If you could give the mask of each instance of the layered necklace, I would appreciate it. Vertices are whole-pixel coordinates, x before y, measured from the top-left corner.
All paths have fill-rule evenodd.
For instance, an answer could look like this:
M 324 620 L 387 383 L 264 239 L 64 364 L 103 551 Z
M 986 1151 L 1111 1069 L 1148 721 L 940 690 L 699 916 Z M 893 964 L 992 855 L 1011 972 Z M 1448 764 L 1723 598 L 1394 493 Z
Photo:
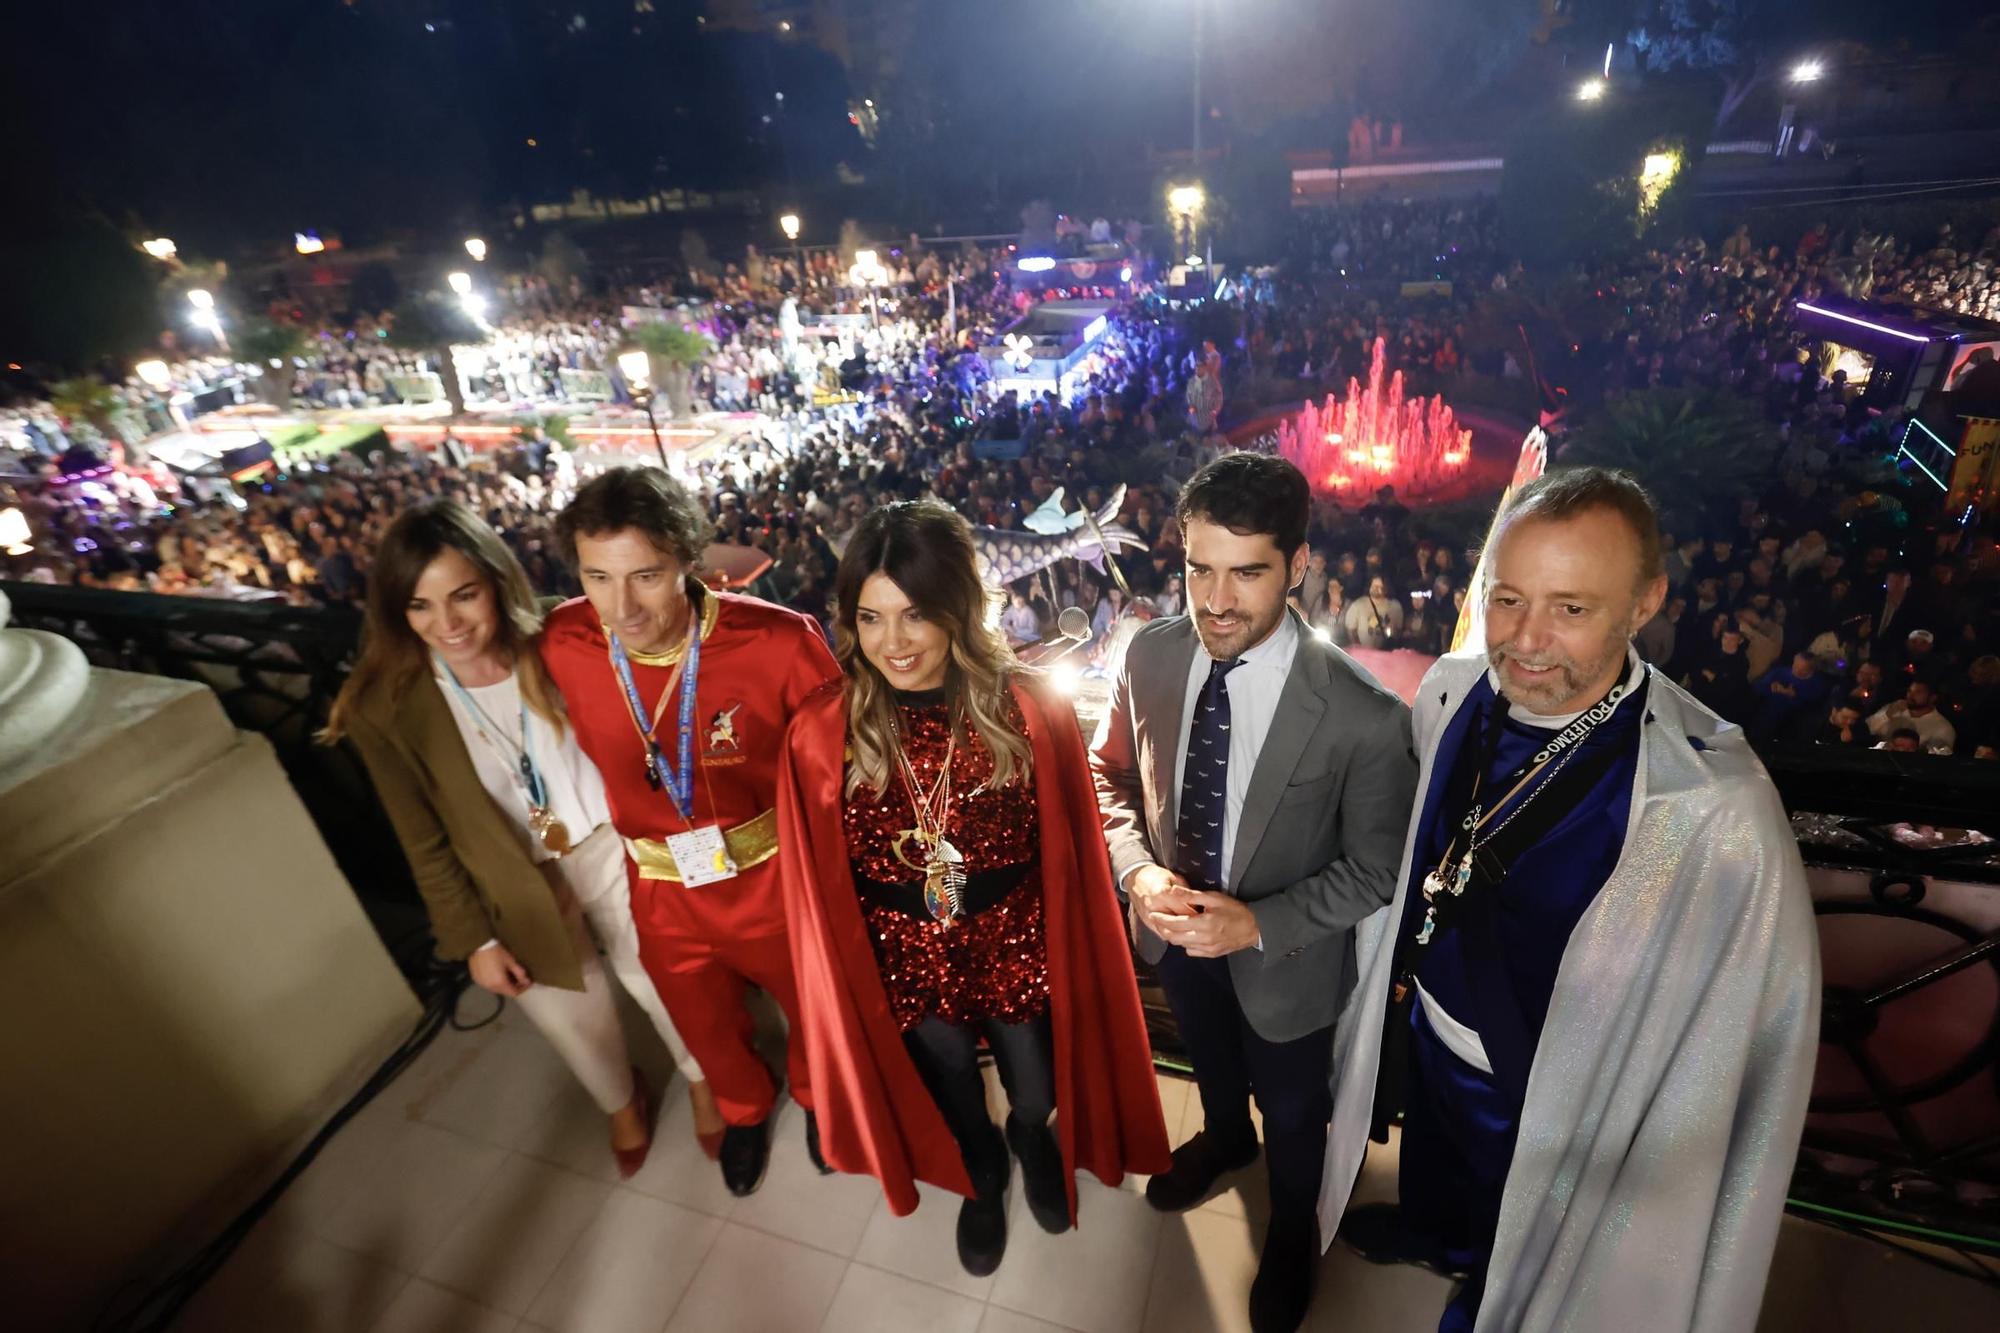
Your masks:
M 1428 945 L 1438 924 L 1438 907 L 1447 899 L 1462 898 L 1472 882 L 1475 857 L 1543 791 L 1581 749 L 1581 744 L 1607 720 L 1632 690 L 1632 674 L 1628 666 L 1627 675 L 1602 698 L 1547 741 L 1514 773 L 1511 787 L 1489 806 L 1481 802 L 1486 763 L 1475 780 L 1469 809 L 1437 865 L 1425 875 L 1420 888 L 1427 907 L 1415 944 Z M 1506 701 L 1494 700 L 1496 725 L 1505 715 Z M 1495 818 L 1503 809 L 1508 811 L 1496 824 Z
M 902 744 L 900 724 L 892 722 L 896 760 L 901 781 L 912 810 L 914 827 L 897 832 L 890 847 L 899 862 L 922 875 L 924 904 L 931 916 L 948 929 L 963 912 L 963 896 L 967 881 L 963 855 L 947 838 L 953 804 L 952 767 L 956 746 L 956 727 L 952 729 L 938 772 L 927 788 L 920 780 Z

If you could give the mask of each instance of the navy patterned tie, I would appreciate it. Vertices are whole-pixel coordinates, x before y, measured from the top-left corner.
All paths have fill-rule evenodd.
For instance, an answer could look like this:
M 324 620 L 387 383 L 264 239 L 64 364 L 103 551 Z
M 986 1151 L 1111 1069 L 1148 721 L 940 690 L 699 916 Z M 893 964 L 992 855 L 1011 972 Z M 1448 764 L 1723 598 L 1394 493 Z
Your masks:
M 1189 883 L 1199 889 L 1219 890 L 1222 882 L 1231 709 L 1224 677 L 1242 661 L 1215 661 L 1198 698 L 1189 729 L 1177 831 L 1179 869 Z

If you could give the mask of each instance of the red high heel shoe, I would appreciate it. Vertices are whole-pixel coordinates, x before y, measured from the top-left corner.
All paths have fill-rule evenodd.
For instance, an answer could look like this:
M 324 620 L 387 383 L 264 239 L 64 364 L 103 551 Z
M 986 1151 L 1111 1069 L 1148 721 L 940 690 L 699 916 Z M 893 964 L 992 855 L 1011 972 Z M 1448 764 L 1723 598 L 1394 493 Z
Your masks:
M 647 1141 L 635 1148 L 624 1149 L 613 1147 L 613 1153 L 622 1179 L 629 1179 L 639 1171 L 648 1157 L 652 1145 L 657 1105 L 643 1073 L 634 1066 L 633 1072 L 635 1100 L 640 1103 L 640 1118 L 647 1129 Z

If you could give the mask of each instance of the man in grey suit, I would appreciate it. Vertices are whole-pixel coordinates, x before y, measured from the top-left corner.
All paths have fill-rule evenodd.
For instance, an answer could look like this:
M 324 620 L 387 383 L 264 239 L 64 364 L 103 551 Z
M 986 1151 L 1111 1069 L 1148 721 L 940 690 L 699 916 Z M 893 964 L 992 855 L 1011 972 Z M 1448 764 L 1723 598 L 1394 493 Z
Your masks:
M 1262 1117 L 1273 1214 L 1249 1302 L 1256 1333 L 1290 1333 L 1304 1320 L 1318 1254 L 1314 1213 L 1332 1104 L 1330 1074 L 1335 1020 L 1356 980 L 1352 928 L 1392 899 L 1417 777 L 1408 708 L 1288 610 L 1285 598 L 1306 573 L 1310 491 L 1304 475 L 1283 459 L 1238 452 L 1205 466 L 1184 488 L 1177 510 L 1185 541 L 1188 615 L 1152 621 L 1135 635 L 1091 755 L 1113 868 L 1129 911 L 1135 945 L 1160 978 L 1193 1065 L 1206 1127 L 1173 1153 L 1173 1170 L 1150 1180 L 1146 1195 L 1156 1208 L 1178 1212 L 1202 1202 L 1222 1175 L 1254 1162 L 1258 1146 L 1248 1107 L 1253 1093 Z

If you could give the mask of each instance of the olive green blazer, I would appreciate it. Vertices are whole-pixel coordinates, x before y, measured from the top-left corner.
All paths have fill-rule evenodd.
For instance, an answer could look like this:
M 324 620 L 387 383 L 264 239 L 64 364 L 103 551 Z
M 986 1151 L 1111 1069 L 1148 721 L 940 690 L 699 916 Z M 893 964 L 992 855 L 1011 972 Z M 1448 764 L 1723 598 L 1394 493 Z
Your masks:
M 429 913 L 439 956 L 459 960 L 495 937 L 521 962 L 535 982 L 572 990 L 584 989 L 580 963 L 548 877 L 529 856 L 519 837 L 481 784 L 451 711 L 434 678 L 427 672 L 357 701 L 346 730 L 360 753 L 393 824 Z

